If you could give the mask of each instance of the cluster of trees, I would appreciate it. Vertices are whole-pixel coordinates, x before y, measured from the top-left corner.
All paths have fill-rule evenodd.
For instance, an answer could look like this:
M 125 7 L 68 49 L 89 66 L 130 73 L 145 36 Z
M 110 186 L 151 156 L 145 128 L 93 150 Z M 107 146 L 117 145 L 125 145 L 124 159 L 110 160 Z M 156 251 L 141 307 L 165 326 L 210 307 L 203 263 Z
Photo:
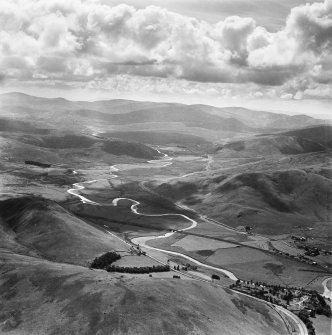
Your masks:
M 306 325 L 308 332 L 309 335 L 315 335 L 316 333 L 313 325 L 311 320 L 309 319 L 309 315 L 308 311 L 304 310 L 301 310 L 298 315 L 299 317 L 303 322 Z
M 313 291 L 314 293 L 310 296 L 310 300 L 308 302 L 308 306 L 312 311 L 313 317 L 316 315 L 314 314 L 322 315 L 326 315 L 324 316 L 331 317 L 332 315 L 331 309 L 330 307 L 326 302 L 324 298 L 319 294 L 317 292 Z
M 139 274 L 155 272 L 165 272 L 170 271 L 170 266 L 168 265 L 147 266 L 143 267 L 125 267 L 110 265 L 111 266 L 107 266 L 106 270 L 109 272 L 131 273 L 135 274 Z
M 268 295 L 267 296 L 268 292 L 264 290 L 259 291 L 257 290 L 253 291 L 253 290 L 250 291 L 242 290 L 239 288 L 234 284 L 233 283 L 230 287 L 230 288 L 234 288 L 241 292 L 243 292 L 262 300 L 275 304 L 279 305 L 286 308 L 286 304 L 284 304 L 278 299 L 274 297 Z
M 239 287 L 240 289 L 243 284 L 246 290 L 248 289 L 251 291 L 245 293 L 247 293 L 260 299 L 285 307 L 290 304 L 290 302 L 294 297 L 293 291 L 298 289 L 294 287 L 284 287 L 280 285 L 271 285 L 261 282 L 245 281 L 237 280 L 236 283 L 231 285 L 230 288 L 234 288 Z M 308 292 L 309 295 L 309 291 L 302 290 L 301 289 L 302 293 Z M 282 304 L 282 300 L 286 301 L 286 304 Z
M 279 285 L 270 285 L 262 282 L 244 281 L 238 280 L 233 284 L 230 287 L 247 293 L 251 295 L 264 300 L 287 308 L 288 307 L 280 302 L 282 301 L 276 298 L 277 297 L 286 301 L 287 305 L 295 296 L 302 296 L 306 295 L 310 297 L 305 303 L 305 308 L 300 311 L 298 315 L 305 324 L 308 330 L 309 335 L 315 335 L 315 330 L 309 317 L 315 317 L 316 314 L 323 315 L 330 317 L 332 316 L 332 312 L 330 307 L 325 300 L 317 291 L 313 290 L 300 289 L 295 287 L 286 287 Z M 300 291 L 299 295 L 296 291 Z M 257 288 L 261 288 L 258 291 Z
M 90 267 L 92 268 L 101 269 L 105 269 L 109 266 L 114 262 L 120 259 L 121 257 L 120 255 L 114 252 L 108 252 L 99 257 L 96 257 L 93 262 L 92 262 Z
M 177 265 L 174 265 L 174 270 L 181 271 L 179 270 L 187 271 L 189 270 L 187 269 L 195 271 L 197 270 L 197 266 L 194 266 L 188 263 L 187 262 L 186 266 L 182 266 L 181 269 L 179 265 L 175 266 Z

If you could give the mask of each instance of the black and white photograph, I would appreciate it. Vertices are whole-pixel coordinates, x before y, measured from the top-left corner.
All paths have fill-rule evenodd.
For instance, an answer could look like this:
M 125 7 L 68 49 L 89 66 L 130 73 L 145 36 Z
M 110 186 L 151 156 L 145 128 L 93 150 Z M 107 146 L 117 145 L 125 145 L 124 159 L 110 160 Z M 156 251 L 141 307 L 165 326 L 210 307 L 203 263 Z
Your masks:
M 331 335 L 332 328 L 332 0 L 0 0 L 0 335 Z

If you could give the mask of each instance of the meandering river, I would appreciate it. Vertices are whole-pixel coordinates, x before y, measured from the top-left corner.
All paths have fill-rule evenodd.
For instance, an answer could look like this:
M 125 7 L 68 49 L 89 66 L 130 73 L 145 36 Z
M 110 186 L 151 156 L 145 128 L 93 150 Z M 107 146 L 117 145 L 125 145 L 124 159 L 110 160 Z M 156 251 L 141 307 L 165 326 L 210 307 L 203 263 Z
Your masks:
M 238 279 L 233 273 L 227 270 L 205 264 L 191 257 L 181 253 L 163 249 L 153 247 L 147 244 L 149 240 L 166 238 L 172 236 L 176 231 L 168 232 L 162 235 L 158 235 L 133 238 L 131 241 L 132 243 L 148 249 L 157 251 L 171 255 L 179 256 L 188 260 L 202 267 L 213 269 L 214 271 L 222 273 L 231 279 L 235 281 Z M 137 215 L 151 217 L 178 216 L 186 220 L 191 224 L 189 226 L 178 231 L 183 231 L 192 229 L 197 226 L 197 221 L 194 220 L 185 215 L 181 214 L 168 213 L 162 214 L 145 214 L 138 211 L 139 202 L 133 199 L 127 198 L 115 198 L 112 202 L 112 206 L 118 206 L 119 201 L 130 201 L 132 204 L 130 208 L 131 212 Z M 97 179 L 73 184 L 73 188 L 67 190 L 68 193 L 79 198 L 81 202 L 87 204 L 103 206 L 102 204 L 92 201 L 80 194 L 80 191 L 84 190 L 86 184 L 92 184 L 105 179 Z M 164 156 L 160 159 L 147 161 L 149 168 L 157 168 L 166 167 L 173 164 L 172 158 L 156 149 L 158 153 Z M 120 171 L 120 165 L 114 165 L 110 167 L 110 176 L 108 179 L 118 178 L 118 176 L 114 173 Z M 121 166 L 124 171 L 126 165 L 130 168 L 132 165 L 129 164 L 122 164 Z

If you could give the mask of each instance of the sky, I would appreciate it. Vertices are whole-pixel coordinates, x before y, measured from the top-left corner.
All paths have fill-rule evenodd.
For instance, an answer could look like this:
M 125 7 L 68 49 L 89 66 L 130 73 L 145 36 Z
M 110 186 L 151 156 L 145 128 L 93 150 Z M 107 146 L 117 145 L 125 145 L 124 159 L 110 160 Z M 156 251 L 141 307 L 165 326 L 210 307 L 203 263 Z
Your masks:
M 0 0 L 0 92 L 18 91 L 38 96 L 55 97 L 60 96 L 74 100 L 88 100 L 122 98 L 135 100 L 170 101 L 188 103 L 203 103 L 218 106 L 240 106 L 256 109 L 326 117 L 331 117 L 332 97 L 332 0 L 318 1 L 284 0 L 131 0 L 124 1 L 104 0 Z

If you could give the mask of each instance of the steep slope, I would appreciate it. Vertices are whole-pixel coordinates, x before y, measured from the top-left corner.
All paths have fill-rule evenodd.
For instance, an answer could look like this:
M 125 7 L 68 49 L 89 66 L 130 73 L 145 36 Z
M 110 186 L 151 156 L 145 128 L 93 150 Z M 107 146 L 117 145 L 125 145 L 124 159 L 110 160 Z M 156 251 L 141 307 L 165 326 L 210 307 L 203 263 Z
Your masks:
M 158 151 L 143 144 L 139 143 L 123 141 L 124 140 L 108 140 L 103 142 L 102 150 L 107 153 L 119 156 L 120 155 L 125 155 L 137 158 L 148 159 L 146 160 L 156 159 L 161 157 L 161 155 Z
M 214 173 L 214 176 L 191 176 L 182 181 L 175 180 L 171 183 L 159 185 L 156 189 L 159 193 L 167 197 L 179 200 L 202 213 L 208 214 L 208 216 L 226 222 L 234 227 L 246 225 L 254 226 L 257 232 L 269 234 L 279 234 L 289 232 L 297 225 L 304 227 L 311 227 L 317 222 L 327 222 L 331 221 L 332 197 L 332 180 L 310 171 L 300 170 L 281 171 L 252 173 L 244 173 L 231 176 Z
M 248 157 L 276 155 L 290 155 L 307 153 L 323 151 L 327 149 L 325 146 L 317 142 L 304 138 L 294 136 L 272 135 L 267 135 L 263 136 L 259 136 L 249 139 L 227 143 L 223 146 L 217 148 L 217 152 L 222 156 L 237 157 Z
M 217 152 L 223 157 L 247 157 L 275 155 L 289 155 L 309 153 L 325 151 L 332 147 L 332 126 L 325 125 L 327 126 L 318 126 L 274 134 L 266 134 L 249 137 L 249 138 L 239 141 L 230 142 L 222 146 L 217 147 Z
M 230 335 L 234 334 L 245 335 L 281 335 L 287 332 L 284 322 L 275 311 L 263 303 L 211 285 L 187 280 L 150 278 L 146 275 L 135 276 L 111 274 L 104 271 L 93 271 L 77 266 L 46 261 L 31 257 L 0 252 L 1 265 L 0 272 L 0 297 L 1 301 L 0 318 L 0 332 L 12 334 L 40 334 L 51 335 L 60 334 L 101 335 L 112 334 L 116 335 L 127 334 L 143 335 L 150 334 L 191 334 L 204 335 L 221 334 Z
M 107 251 L 126 248 L 126 245 L 117 239 L 73 216 L 56 203 L 39 197 L 24 197 L 20 198 L 14 198 L 0 202 L 0 216 L 3 223 L 2 229 L 6 229 L 8 236 L 11 236 L 12 246 L 8 245 L 11 250 L 16 250 L 16 244 L 21 244 L 23 249 L 27 249 L 46 259 L 69 263 L 85 265 L 97 255 Z
M 76 154 L 81 157 L 88 157 L 98 152 L 100 157 L 106 154 L 118 156 L 127 156 L 146 160 L 150 160 L 161 157 L 161 154 L 155 149 L 141 143 L 125 141 L 126 140 L 100 138 L 75 134 L 64 134 L 52 131 L 53 134 L 44 136 L 33 134 L 17 134 L 13 133 L 4 136 L 5 140 L 0 142 L 0 146 L 6 142 L 3 148 L 3 152 L 16 157 L 21 160 L 30 159 L 34 159 L 38 160 L 38 157 L 51 156 L 46 159 L 51 162 L 55 162 L 55 157 L 58 156 L 57 162 L 66 163 L 69 152 L 73 158 Z M 62 162 L 60 157 L 63 157 Z
M 279 314 L 265 304 L 210 284 L 188 280 L 154 278 L 147 275 L 135 275 L 110 273 L 100 270 L 94 271 L 81 266 L 98 254 L 110 250 L 123 250 L 128 247 L 122 242 L 74 217 L 57 204 L 48 200 L 34 197 L 23 197 L 0 202 L 0 232 L 5 234 L 0 234 L 0 332 L 14 334 L 87 334 L 168 334 L 229 334 L 276 335 L 285 333 L 285 325 Z
M 308 140 L 319 143 L 320 144 L 329 148 L 332 148 L 332 126 L 330 125 L 326 125 L 324 126 L 314 127 L 310 127 L 302 129 L 299 129 L 291 131 L 284 133 L 286 135 L 293 136 L 297 136 L 295 137 L 307 140 Z

